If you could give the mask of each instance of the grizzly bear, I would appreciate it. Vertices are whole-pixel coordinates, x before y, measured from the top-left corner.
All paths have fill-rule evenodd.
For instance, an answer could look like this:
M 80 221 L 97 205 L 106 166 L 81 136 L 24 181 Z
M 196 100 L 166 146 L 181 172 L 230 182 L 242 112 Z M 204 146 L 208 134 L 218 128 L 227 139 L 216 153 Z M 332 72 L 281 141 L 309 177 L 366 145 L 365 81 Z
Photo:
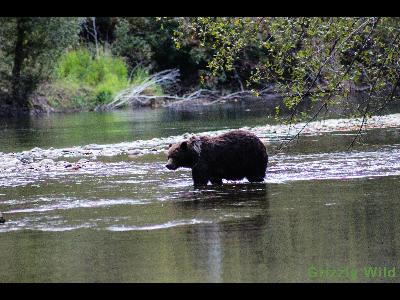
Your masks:
M 169 145 L 167 169 L 174 170 L 180 167 L 191 168 L 194 185 L 206 185 L 210 180 L 212 184 L 222 184 L 222 179 L 231 180 L 239 180 L 246 178 L 251 182 L 260 182 L 264 180 L 268 161 L 268 156 L 265 145 L 261 142 L 259 138 L 250 132 L 242 130 L 236 130 L 214 137 L 202 136 L 200 137 L 194 136 L 187 141 Z

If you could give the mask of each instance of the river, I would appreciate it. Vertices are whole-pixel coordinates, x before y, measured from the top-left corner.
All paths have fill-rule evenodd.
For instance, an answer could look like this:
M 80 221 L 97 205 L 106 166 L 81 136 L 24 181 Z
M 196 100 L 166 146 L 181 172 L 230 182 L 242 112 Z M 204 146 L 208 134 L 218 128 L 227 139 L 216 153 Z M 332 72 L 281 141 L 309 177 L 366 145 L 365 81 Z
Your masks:
M 97 112 L 43 116 L 0 121 L 0 159 L 2 163 L 0 178 L 0 209 L 7 221 L 0 225 L 0 282 L 326 282 L 398 282 L 400 245 L 400 134 L 400 115 L 392 115 L 386 119 L 387 126 L 372 126 L 363 137 L 363 144 L 346 151 L 355 134 L 355 128 L 349 129 L 349 123 L 331 121 L 321 127 L 329 130 L 307 130 L 298 141 L 279 152 L 277 147 L 288 138 L 288 128 L 265 116 L 265 111 L 237 104 L 180 111 L 169 109 L 147 109 L 101 113 Z M 246 181 L 226 182 L 221 186 L 193 187 L 190 169 L 171 171 L 165 168 L 165 148 L 171 142 L 176 142 L 194 134 L 217 134 L 236 128 L 246 128 L 256 133 L 267 145 L 271 156 L 264 183 L 251 184 Z M 384 275 L 368 278 L 363 270 L 369 267 L 395 269 L 395 276 Z M 357 277 L 344 275 L 348 269 L 358 270 Z

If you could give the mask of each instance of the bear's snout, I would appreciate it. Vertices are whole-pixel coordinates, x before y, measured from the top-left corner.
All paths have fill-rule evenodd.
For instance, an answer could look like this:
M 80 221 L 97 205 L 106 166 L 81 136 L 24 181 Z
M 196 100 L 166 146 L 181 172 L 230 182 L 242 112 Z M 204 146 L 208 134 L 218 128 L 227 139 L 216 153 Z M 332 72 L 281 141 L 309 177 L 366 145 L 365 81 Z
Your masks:
M 170 170 L 175 170 L 176 169 L 175 166 L 168 164 L 167 164 L 164 166 Z
M 173 162 L 172 159 L 169 159 L 167 164 L 164 166 L 170 170 L 174 170 L 178 168 L 176 166 Z

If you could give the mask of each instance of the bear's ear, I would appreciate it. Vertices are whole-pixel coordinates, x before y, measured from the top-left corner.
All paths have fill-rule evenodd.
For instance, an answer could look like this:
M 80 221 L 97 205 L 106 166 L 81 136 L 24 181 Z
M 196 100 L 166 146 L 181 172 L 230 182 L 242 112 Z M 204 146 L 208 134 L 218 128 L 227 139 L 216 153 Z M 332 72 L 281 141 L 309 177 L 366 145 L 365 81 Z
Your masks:
M 188 148 L 188 145 L 186 141 L 185 141 L 181 143 L 180 148 L 180 149 L 185 150 Z

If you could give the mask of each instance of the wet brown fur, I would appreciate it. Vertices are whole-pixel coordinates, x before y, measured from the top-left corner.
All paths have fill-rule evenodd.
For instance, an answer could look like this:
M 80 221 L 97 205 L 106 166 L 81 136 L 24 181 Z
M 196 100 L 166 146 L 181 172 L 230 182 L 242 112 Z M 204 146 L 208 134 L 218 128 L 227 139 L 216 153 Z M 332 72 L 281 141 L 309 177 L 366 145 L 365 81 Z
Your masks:
M 268 156 L 265 145 L 253 134 L 247 131 L 241 130 L 235 130 L 216 137 L 200 136 L 202 137 L 193 137 L 187 141 L 176 144 L 170 146 L 168 153 L 168 160 L 167 168 L 174 169 L 181 167 L 192 168 L 192 177 L 195 185 L 200 185 L 207 184 L 209 180 L 214 184 L 222 184 L 222 179 L 233 180 L 240 180 L 246 177 L 251 182 L 259 182 L 264 180 L 266 170 L 268 161 Z M 196 151 L 198 143 L 201 142 L 201 149 L 200 154 Z

